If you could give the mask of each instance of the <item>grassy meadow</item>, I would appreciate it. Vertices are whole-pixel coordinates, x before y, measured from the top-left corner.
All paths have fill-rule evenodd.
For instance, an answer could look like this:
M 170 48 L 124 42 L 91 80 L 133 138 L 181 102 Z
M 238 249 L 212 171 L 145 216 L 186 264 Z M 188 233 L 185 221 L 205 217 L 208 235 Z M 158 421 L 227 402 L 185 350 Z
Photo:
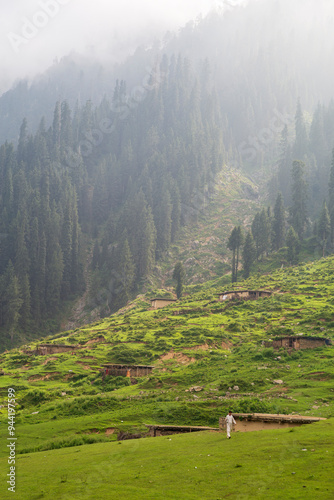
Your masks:
M 129 309 L 90 325 L 43 339 L 49 343 L 73 345 L 73 352 L 39 356 L 32 354 L 41 341 L 1 354 L 0 397 L 0 442 L 5 443 L 8 436 L 6 400 L 8 387 L 14 388 L 16 397 L 17 477 L 18 498 L 119 498 L 120 493 L 129 498 L 149 499 L 291 498 L 329 498 L 333 448 L 334 386 L 333 346 L 289 352 L 264 346 L 263 342 L 281 335 L 301 335 L 334 339 L 334 285 L 333 281 L 334 257 L 279 270 L 266 275 L 254 275 L 249 280 L 236 284 L 234 288 L 264 289 L 274 291 L 272 297 L 251 301 L 217 302 L 217 293 L 227 289 L 223 278 L 189 288 L 186 296 L 166 308 L 150 311 L 149 295 L 138 298 Z M 144 438 L 147 434 L 146 424 L 199 425 L 217 427 L 219 418 L 230 409 L 235 412 L 290 413 L 324 417 L 330 420 L 296 429 L 237 434 L 229 442 L 221 433 L 199 433 L 151 439 L 117 440 L 118 433 Z M 102 377 L 101 368 L 104 363 L 154 365 L 152 373 L 133 382 L 124 377 Z M 2 470 L 6 469 L 8 449 L 0 447 Z
M 89 499 L 105 499 L 116 500 L 123 497 L 132 500 L 196 500 L 221 500 L 227 498 L 247 500 L 254 499 L 309 499 L 330 500 L 334 493 L 332 477 L 334 460 L 333 433 L 333 420 L 291 429 L 264 431 L 252 433 L 234 433 L 231 440 L 226 439 L 225 433 L 204 432 L 98 444 L 20 455 L 17 464 L 17 497 L 21 500 L 54 499 L 60 500 Z M 13 494 L 5 490 L 2 484 L 1 499 L 11 499 Z M 1 469 L 6 466 L 5 459 L 1 459 Z

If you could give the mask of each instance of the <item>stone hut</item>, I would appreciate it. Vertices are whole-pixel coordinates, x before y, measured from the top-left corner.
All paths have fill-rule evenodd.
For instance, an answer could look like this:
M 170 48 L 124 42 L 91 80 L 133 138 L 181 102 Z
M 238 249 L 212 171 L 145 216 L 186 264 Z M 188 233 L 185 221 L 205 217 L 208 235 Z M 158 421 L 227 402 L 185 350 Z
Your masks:
M 219 300 L 221 302 L 229 300 L 237 299 L 250 300 L 255 300 L 260 298 L 269 297 L 273 294 L 272 293 L 271 291 L 259 290 L 236 290 L 232 291 L 229 291 L 218 294 Z
M 162 308 L 176 302 L 176 299 L 166 298 L 154 298 L 152 299 L 151 300 L 151 306 L 153 309 L 157 309 Z
M 79 347 L 76 345 L 52 344 L 40 344 L 37 348 L 35 352 L 36 355 L 45 355 L 56 354 L 66 352 L 72 352 L 74 351 Z
M 244 432 L 264 430 L 275 429 L 279 429 L 299 426 L 316 422 L 323 420 L 327 420 L 325 418 L 296 415 L 270 414 L 249 413 L 232 413 L 236 423 L 233 429 L 237 432 Z M 220 430 L 224 430 L 226 425 L 225 421 L 225 417 L 220 417 L 219 422 L 219 426 Z
M 276 338 L 271 341 L 265 341 L 265 347 L 272 347 L 276 350 L 283 348 L 290 350 L 294 350 L 307 349 L 321 347 L 331 345 L 330 339 L 325 338 L 321 337 L 299 336 L 288 336 Z
M 155 366 L 136 365 L 124 364 L 104 364 L 103 369 L 104 377 L 109 375 L 114 376 L 122 376 L 131 378 L 135 378 L 145 376 L 150 374 Z

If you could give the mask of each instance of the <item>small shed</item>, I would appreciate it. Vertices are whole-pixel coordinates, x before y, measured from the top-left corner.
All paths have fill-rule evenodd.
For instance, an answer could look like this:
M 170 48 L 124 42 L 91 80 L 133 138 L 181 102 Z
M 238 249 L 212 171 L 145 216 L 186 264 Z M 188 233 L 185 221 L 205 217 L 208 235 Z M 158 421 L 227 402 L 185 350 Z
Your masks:
M 276 350 L 283 348 L 290 350 L 294 350 L 309 349 L 331 345 L 330 339 L 321 337 L 301 336 L 287 336 L 276 338 L 271 341 L 265 341 L 265 347 L 272 347 Z
M 122 364 L 103 364 L 103 370 L 104 376 L 122 376 L 131 378 L 135 378 L 149 375 L 155 367 L 153 366 L 138 365 Z
M 219 294 L 218 293 L 219 301 L 221 302 L 229 300 L 237 299 L 250 300 L 256 300 L 260 298 L 269 297 L 273 294 L 272 293 L 271 291 L 261 290 L 234 290 L 232 291 L 226 291 Z
M 176 302 L 176 299 L 166 298 L 154 298 L 152 299 L 151 300 L 151 307 L 155 309 L 163 308 L 164 307 Z
M 72 352 L 77 349 L 78 345 L 76 345 L 54 344 L 40 344 L 37 348 L 35 352 L 36 355 L 47 355 L 60 353 L 67 352 Z

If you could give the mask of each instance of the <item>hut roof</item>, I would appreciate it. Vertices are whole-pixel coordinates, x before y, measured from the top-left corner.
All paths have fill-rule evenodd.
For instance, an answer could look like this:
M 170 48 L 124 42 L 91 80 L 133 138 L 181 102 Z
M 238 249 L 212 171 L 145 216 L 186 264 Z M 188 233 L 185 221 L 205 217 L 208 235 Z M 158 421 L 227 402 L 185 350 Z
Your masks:
M 157 297 L 155 298 L 149 299 L 152 301 L 158 300 L 163 301 L 175 302 L 177 300 L 173 298 L 163 298 Z
M 239 289 L 237 290 L 224 291 L 217 294 L 218 296 L 226 294 L 224 295 L 235 293 L 244 293 L 246 292 L 251 293 L 249 292 L 256 293 L 260 293 L 258 292 L 265 293 L 272 293 L 272 291 L 266 290 L 253 290 L 245 289 L 241 290 Z
M 326 337 L 318 337 L 306 335 L 300 335 L 296 334 L 298 335 L 289 335 L 277 337 L 273 337 L 272 340 L 275 341 L 289 339 L 299 339 L 316 340 L 314 341 L 323 340 L 329 340 L 330 342 L 330 339 Z
M 310 423 L 317 422 L 322 420 L 326 420 L 326 418 L 295 415 L 272 414 L 250 413 L 233 413 L 234 417 L 255 421 L 280 422 L 303 423 Z
M 106 368 L 112 367 L 115 368 L 152 368 L 152 369 L 156 367 L 152 365 L 143 365 L 125 364 L 117 364 L 109 363 L 107 364 L 103 364 L 102 366 Z
M 41 343 L 43 344 L 39 344 L 38 347 L 61 347 L 70 348 L 74 348 L 78 347 L 77 345 L 73 344 L 69 345 L 63 344 L 45 343 Z

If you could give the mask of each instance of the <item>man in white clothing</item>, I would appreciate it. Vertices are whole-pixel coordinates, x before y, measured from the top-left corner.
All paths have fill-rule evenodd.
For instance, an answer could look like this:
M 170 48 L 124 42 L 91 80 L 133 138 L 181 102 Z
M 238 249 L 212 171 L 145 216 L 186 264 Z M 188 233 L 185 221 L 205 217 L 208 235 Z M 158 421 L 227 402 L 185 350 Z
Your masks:
M 225 421 L 226 422 L 227 438 L 229 439 L 231 438 L 230 434 L 232 429 L 233 423 L 235 426 L 236 422 L 233 416 L 231 411 L 228 412 L 230 413 L 226 416 Z

